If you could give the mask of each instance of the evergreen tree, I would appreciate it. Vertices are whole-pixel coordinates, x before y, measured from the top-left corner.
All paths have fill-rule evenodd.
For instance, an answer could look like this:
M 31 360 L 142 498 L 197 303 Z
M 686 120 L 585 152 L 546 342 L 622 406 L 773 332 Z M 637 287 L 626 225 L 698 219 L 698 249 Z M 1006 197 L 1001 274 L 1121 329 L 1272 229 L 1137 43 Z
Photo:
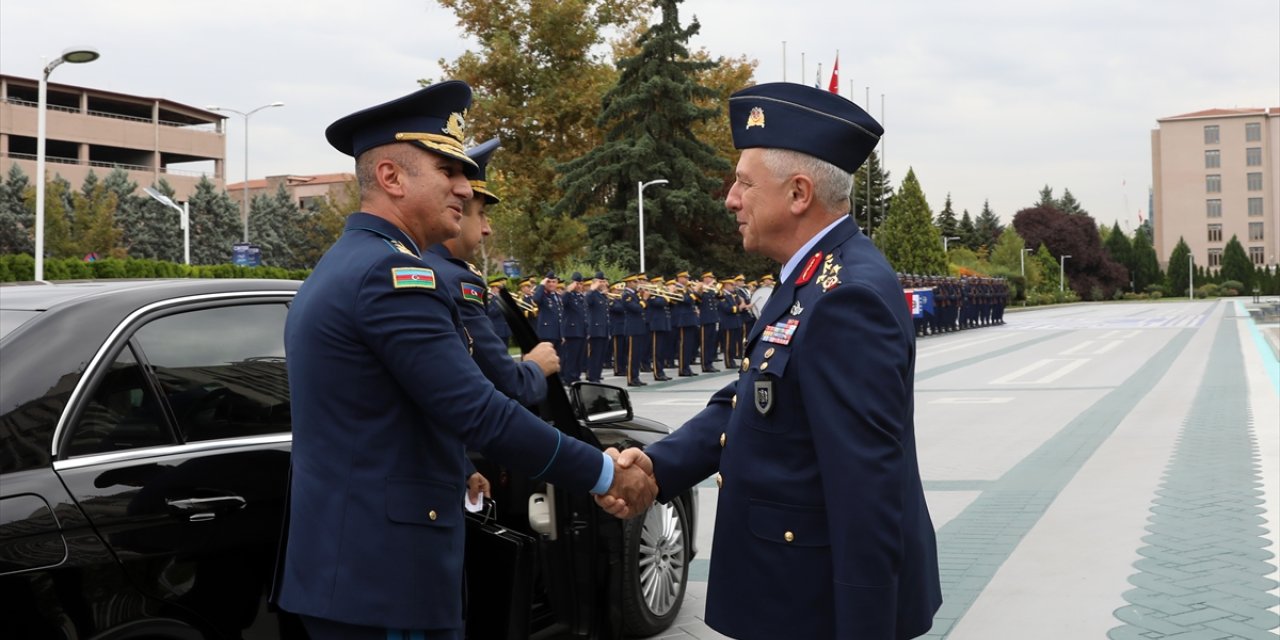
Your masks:
M 991 250 L 989 256 L 989 261 L 992 266 L 1005 273 L 1012 274 L 1019 279 L 1023 279 L 1023 292 L 1032 290 L 1042 281 L 1038 263 L 1033 259 L 1027 259 L 1025 251 L 1025 243 L 1012 226 L 1006 226 Z
M 46 181 L 44 209 L 44 252 L 46 258 L 81 257 L 76 254 L 77 250 L 73 238 L 72 208 L 70 201 L 72 190 L 70 183 L 58 174 Z M 34 212 L 35 188 L 30 190 L 30 207 Z
M 855 215 L 855 222 L 865 230 L 868 225 L 867 211 L 870 207 L 870 234 L 872 238 L 883 223 L 891 207 L 894 196 L 890 181 L 890 174 L 883 169 L 877 153 L 873 151 L 861 168 L 854 172 L 854 186 L 852 194 L 852 210 Z M 867 174 L 870 170 L 870 203 L 868 203 Z
M 305 238 L 299 225 L 301 214 L 282 181 L 273 196 L 259 195 L 252 198 L 250 220 L 250 241 L 260 247 L 262 265 L 289 268 L 300 268 L 301 261 L 296 258 L 295 253 L 303 249 Z
M 1120 228 L 1117 220 L 1104 242 L 1104 247 L 1112 260 L 1124 267 L 1128 275 L 1128 282 L 1138 291 L 1135 275 L 1136 271 L 1132 246 L 1129 239 Z
M 943 237 L 957 237 L 959 230 L 959 224 L 955 213 L 953 209 L 951 194 L 947 193 L 943 209 L 938 214 L 935 219 L 935 225 Z
M 1047 184 L 1039 191 L 1039 201 L 1032 208 L 1041 208 L 1045 207 L 1054 208 L 1058 208 L 1058 201 L 1054 198 L 1052 188 Z
M 1242 283 L 1246 292 L 1251 291 L 1253 282 L 1254 270 L 1253 265 L 1238 238 L 1234 234 L 1224 249 L 1220 274 L 1221 282 L 1232 280 Z
M 304 213 L 302 228 L 303 241 L 297 257 L 302 268 L 313 268 L 328 249 L 337 241 L 344 229 L 347 215 L 360 209 L 361 202 L 358 183 L 353 179 L 330 189 L 329 195 L 318 208 L 308 213 Z
M 223 191 L 216 191 L 214 183 L 203 176 L 197 184 L 195 193 L 191 196 L 189 205 L 190 223 L 191 260 L 193 265 L 227 264 L 231 262 L 233 244 L 241 240 L 240 207 Z
M 181 213 L 148 196 L 141 197 L 129 196 L 119 207 L 118 220 L 124 233 L 123 242 L 127 248 L 130 257 L 134 258 L 181 262 L 183 258 L 183 233 L 181 227 Z M 175 191 L 163 177 L 152 188 L 176 201 Z M 132 193 L 136 186 L 131 182 L 112 189 L 118 193 L 130 187 L 127 193 Z M 107 179 L 108 185 L 113 183 L 114 171 Z M 121 175 L 126 181 L 128 175 Z
M 1150 236 L 1143 226 L 1138 228 L 1134 235 L 1132 257 L 1132 274 L 1135 290 L 1139 292 L 1145 292 L 1148 286 L 1162 282 L 1162 276 L 1157 256 L 1150 240 Z
M 1173 296 L 1187 295 L 1189 283 L 1188 261 L 1191 255 L 1190 248 L 1181 236 L 1170 255 L 1169 265 L 1167 275 L 1167 285 L 1168 293 Z
M 116 223 L 115 214 L 118 201 L 116 195 L 97 179 L 95 173 L 90 171 L 80 192 L 73 194 L 72 237 L 72 245 L 77 256 L 84 256 L 92 253 L 101 258 L 113 257 L 121 258 L 127 254 L 119 244 L 122 233 Z
M 708 176 L 708 171 L 727 173 L 732 168 L 714 149 L 691 134 L 695 125 L 723 115 L 716 109 L 697 106 L 696 100 L 713 98 L 715 93 L 697 83 L 695 77 L 715 63 L 690 59 L 685 43 L 701 29 L 696 19 L 686 29 L 679 25 L 678 0 L 657 0 L 663 17 L 640 37 L 638 54 L 619 60 L 619 82 L 604 96 L 604 108 L 596 124 L 606 133 L 603 144 L 558 167 L 564 173 L 558 184 L 565 194 L 552 213 L 577 218 L 586 217 L 589 240 L 588 261 L 597 264 L 638 264 L 637 184 L 661 177 L 670 182 L 649 192 L 645 204 L 646 268 L 670 274 L 693 263 L 726 271 L 743 262 L 736 242 L 725 242 L 735 236 L 732 216 L 711 194 L 721 187 L 721 181 Z
M 958 227 L 959 242 L 971 250 L 976 251 L 980 245 L 975 224 L 966 208 L 965 209 Z
M 17 163 L 11 165 L 7 176 L 0 183 L 0 255 L 21 253 L 33 255 L 34 206 L 27 207 L 27 190 L 31 189 L 34 200 L 34 189 L 30 187 L 28 179 Z
M 1063 212 L 1073 215 L 1089 215 L 1071 193 L 1068 189 L 1064 189 L 1062 198 L 1056 202 L 1056 207 Z
M 1040 244 L 1034 255 L 1034 260 L 1041 274 L 1040 286 L 1035 290 L 1041 293 L 1050 293 L 1062 290 L 1060 275 L 1062 270 L 1059 262 L 1044 244 Z M 1029 257 L 1028 263 L 1032 262 Z
M 975 237 L 979 247 L 985 246 L 990 248 L 997 242 L 1003 230 L 1003 226 L 990 207 L 989 200 L 984 200 L 983 208 L 974 222 L 974 229 Z
M 886 257 L 893 268 L 900 273 L 932 275 L 947 275 L 947 261 L 938 229 L 932 223 L 933 216 L 913 170 L 909 169 L 908 173 L 898 191 L 894 206 L 874 240 L 876 245 Z

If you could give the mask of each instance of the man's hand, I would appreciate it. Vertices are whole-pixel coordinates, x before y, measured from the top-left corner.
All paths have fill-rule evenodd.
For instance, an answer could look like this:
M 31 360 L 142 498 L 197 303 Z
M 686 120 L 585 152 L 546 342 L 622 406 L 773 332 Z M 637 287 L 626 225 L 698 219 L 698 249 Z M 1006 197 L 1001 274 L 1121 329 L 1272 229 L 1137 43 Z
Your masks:
M 549 376 L 560 371 L 560 359 L 556 352 L 553 344 L 549 342 L 540 342 L 527 354 L 523 358 L 523 360 L 535 362 L 542 371 L 544 376 Z
M 478 501 L 480 494 L 483 494 L 485 498 L 491 498 L 491 486 L 488 480 L 481 473 L 477 472 L 470 476 L 467 483 L 468 493 L 468 501 L 473 504 Z
M 620 454 L 616 449 L 610 448 L 605 451 L 615 462 L 614 482 L 607 495 L 595 496 L 596 503 L 609 514 L 619 518 L 627 519 L 641 514 L 651 505 L 657 494 L 658 489 L 652 473 L 652 462 L 641 449 L 632 447 Z

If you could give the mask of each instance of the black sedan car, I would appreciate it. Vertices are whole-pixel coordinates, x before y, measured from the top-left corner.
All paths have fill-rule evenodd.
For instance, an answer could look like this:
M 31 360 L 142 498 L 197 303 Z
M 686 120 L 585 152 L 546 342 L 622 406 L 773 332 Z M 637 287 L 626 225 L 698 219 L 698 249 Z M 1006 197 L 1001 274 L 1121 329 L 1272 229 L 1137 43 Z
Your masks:
M 303 637 L 295 619 L 268 603 L 286 513 L 290 443 L 290 404 L 283 346 L 283 324 L 299 282 L 259 280 L 100 281 L 0 286 L 0 638 L 233 638 L 254 639 Z M 623 523 L 598 510 L 590 498 L 531 481 L 477 458 L 475 465 L 493 481 L 496 507 L 469 532 L 468 599 L 478 614 L 467 618 L 470 638 L 606 638 L 657 633 L 671 624 L 681 604 L 693 548 L 696 504 L 692 493 Z M 643 446 L 670 432 L 666 426 L 634 416 L 625 390 L 603 385 L 574 384 L 571 423 L 556 426 L 597 446 Z M 519 568 L 494 549 L 514 540 L 523 547 Z

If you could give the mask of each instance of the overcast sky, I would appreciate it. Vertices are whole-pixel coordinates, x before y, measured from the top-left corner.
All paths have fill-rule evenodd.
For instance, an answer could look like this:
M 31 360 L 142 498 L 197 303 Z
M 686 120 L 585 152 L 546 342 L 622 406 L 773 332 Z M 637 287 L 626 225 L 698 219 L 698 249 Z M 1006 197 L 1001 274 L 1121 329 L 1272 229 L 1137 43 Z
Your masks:
M 824 89 L 839 50 L 842 94 L 863 105 L 886 124 L 884 156 L 896 186 L 913 166 L 935 213 L 950 192 L 956 209 L 978 214 L 985 198 L 1004 221 L 1035 201 L 1042 185 L 1068 189 L 1102 223 L 1132 228 L 1146 211 L 1151 180 L 1150 132 L 1160 118 L 1214 107 L 1280 107 L 1280 3 L 1275 0 L 1035 0 L 900 0 L 896 2 L 781 2 L 777 0 L 685 0 L 680 20 L 698 16 L 703 31 L 691 44 L 719 56 L 745 55 L 758 61 L 757 82 L 800 81 L 813 85 L 820 62 Z M 417 77 L 440 77 L 438 58 L 454 59 L 471 44 L 458 36 L 454 16 L 431 0 L 227 0 L 211 3 L 147 0 L 5 0 L 0 5 L 0 73 L 38 78 L 44 60 L 73 45 L 94 45 L 103 56 L 92 64 L 59 66 L 50 81 L 167 99 L 199 107 L 216 104 L 245 111 L 278 100 L 286 107 L 261 111 L 250 120 L 250 177 L 348 171 L 352 162 L 325 144 L 322 130 L 338 116 L 413 91 Z M 228 124 L 227 181 L 238 182 L 244 176 L 243 119 L 235 115 Z

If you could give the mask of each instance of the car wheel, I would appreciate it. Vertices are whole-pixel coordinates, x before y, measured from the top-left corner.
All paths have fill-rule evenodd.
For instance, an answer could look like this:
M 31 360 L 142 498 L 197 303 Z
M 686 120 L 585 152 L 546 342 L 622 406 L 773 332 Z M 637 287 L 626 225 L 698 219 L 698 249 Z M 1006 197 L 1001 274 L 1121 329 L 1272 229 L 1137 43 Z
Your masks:
M 641 516 L 628 521 L 624 529 L 623 600 L 623 624 L 625 634 L 633 636 L 646 636 L 656 634 L 671 626 L 681 607 L 686 588 L 691 548 L 686 510 L 682 501 L 678 499 L 668 504 L 656 503 Z

